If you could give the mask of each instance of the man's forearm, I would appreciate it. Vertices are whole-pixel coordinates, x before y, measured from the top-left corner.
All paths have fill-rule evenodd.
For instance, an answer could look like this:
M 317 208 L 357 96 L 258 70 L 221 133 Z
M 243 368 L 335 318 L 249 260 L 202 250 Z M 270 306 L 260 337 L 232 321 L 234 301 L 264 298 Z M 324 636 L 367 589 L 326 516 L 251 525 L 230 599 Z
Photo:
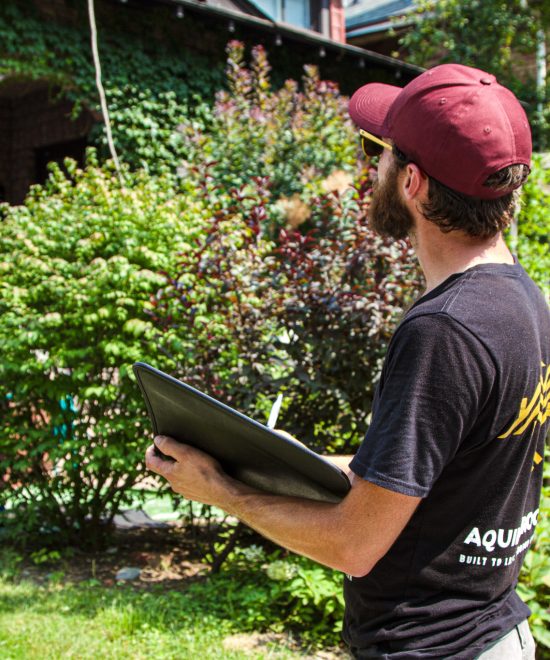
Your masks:
M 341 504 L 333 504 L 293 497 L 273 495 L 262 493 L 237 481 L 231 480 L 227 488 L 227 500 L 219 503 L 222 508 L 274 542 L 292 551 L 310 558 L 322 564 L 349 573 L 349 548 L 347 543 L 339 543 L 345 537 L 345 530 L 341 529 L 344 520 L 341 511 Z
M 256 530 L 284 547 L 331 567 L 356 576 L 366 575 L 392 545 L 421 499 L 400 494 L 360 479 L 354 479 L 349 493 L 338 503 L 334 504 L 293 497 L 266 494 L 235 480 L 225 473 L 217 461 L 203 452 L 164 436 L 156 436 L 155 443 L 162 453 L 174 459 L 170 462 L 156 455 L 154 446 L 150 446 L 145 454 L 147 467 L 166 478 L 174 491 L 189 499 L 217 506 L 238 518 Z
M 366 575 L 389 549 L 419 504 L 420 498 L 411 497 L 390 491 L 360 479 L 355 479 L 349 493 L 341 502 L 334 504 L 261 493 L 232 479 L 223 479 L 223 496 L 218 505 L 273 541 L 297 553 L 302 554 L 330 567 L 358 577 Z
M 254 489 L 250 489 L 240 482 L 236 481 L 231 484 L 229 502 L 223 504 L 223 508 L 263 535 L 292 551 L 306 556 L 330 567 L 347 572 L 347 559 L 348 549 L 347 544 L 343 551 L 339 554 L 337 538 L 338 528 L 343 522 L 341 509 L 338 505 L 297 498 L 277 496 L 262 493 Z M 353 455 L 327 455 L 323 456 L 345 472 L 352 481 L 353 475 L 349 467 Z M 331 529 L 331 540 L 327 539 L 327 529 Z

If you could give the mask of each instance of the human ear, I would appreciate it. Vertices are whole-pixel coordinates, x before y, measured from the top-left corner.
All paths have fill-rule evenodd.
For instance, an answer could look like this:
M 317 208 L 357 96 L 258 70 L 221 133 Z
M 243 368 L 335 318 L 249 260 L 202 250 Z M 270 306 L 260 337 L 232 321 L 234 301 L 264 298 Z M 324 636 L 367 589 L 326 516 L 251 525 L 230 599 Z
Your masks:
M 402 182 L 402 191 L 405 198 L 411 200 L 415 198 L 422 193 L 427 184 L 427 178 L 426 176 L 415 163 L 408 163 L 406 166 Z

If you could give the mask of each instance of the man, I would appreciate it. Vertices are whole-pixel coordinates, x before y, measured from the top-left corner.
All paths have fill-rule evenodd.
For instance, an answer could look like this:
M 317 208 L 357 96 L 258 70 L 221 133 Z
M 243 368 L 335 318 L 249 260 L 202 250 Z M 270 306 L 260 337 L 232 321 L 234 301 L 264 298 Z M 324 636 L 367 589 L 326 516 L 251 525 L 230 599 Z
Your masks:
M 544 298 L 507 249 L 501 233 L 513 217 L 518 190 L 529 172 L 531 141 L 526 115 L 515 97 L 488 73 L 457 65 L 443 65 L 427 71 L 403 88 L 373 83 L 360 88 L 350 100 L 350 115 L 359 128 L 366 153 L 381 152 L 369 219 L 375 231 L 397 238 L 410 237 L 426 279 L 427 290 L 406 314 L 391 340 L 374 403 L 371 426 L 351 465 L 352 489 L 339 505 L 264 494 L 229 478 L 215 461 L 203 453 L 167 438 L 155 438 L 158 447 L 177 461 L 166 463 L 147 450 L 147 466 L 169 480 L 173 489 L 188 498 L 219 506 L 282 546 L 346 573 L 344 637 L 356 658 L 534 658 L 534 644 L 526 623 L 529 611 L 514 592 L 518 574 L 536 524 L 541 486 L 544 437 L 548 429 L 550 374 L 550 316 Z

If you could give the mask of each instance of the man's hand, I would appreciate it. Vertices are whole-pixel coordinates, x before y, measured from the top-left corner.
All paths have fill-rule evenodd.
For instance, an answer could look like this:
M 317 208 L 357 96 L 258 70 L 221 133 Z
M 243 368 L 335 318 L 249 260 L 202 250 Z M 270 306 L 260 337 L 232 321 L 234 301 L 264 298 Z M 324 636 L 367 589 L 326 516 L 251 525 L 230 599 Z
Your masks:
M 223 506 L 224 498 L 230 478 L 226 475 L 217 461 L 206 453 L 165 436 L 157 436 L 154 440 L 155 444 L 149 447 L 146 452 L 146 467 L 168 480 L 172 489 L 186 498 L 212 505 Z M 163 459 L 155 454 L 155 445 L 161 452 L 175 460 Z

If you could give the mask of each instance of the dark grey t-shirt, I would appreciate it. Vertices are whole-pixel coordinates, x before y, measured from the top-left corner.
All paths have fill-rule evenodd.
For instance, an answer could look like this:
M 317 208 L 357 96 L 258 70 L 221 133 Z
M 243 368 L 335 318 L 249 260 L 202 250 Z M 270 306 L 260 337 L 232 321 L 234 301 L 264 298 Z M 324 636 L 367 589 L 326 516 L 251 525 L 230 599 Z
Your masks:
M 372 422 L 351 467 L 357 475 L 386 489 L 424 498 L 395 544 L 366 577 L 345 580 L 346 609 L 343 636 L 360 657 L 393 658 L 474 658 L 487 646 L 530 614 L 515 592 L 519 570 L 535 529 L 542 481 L 544 441 L 550 422 L 550 315 L 545 299 L 520 265 L 484 264 L 453 276 L 416 302 L 406 315 L 391 340 L 374 402 Z

